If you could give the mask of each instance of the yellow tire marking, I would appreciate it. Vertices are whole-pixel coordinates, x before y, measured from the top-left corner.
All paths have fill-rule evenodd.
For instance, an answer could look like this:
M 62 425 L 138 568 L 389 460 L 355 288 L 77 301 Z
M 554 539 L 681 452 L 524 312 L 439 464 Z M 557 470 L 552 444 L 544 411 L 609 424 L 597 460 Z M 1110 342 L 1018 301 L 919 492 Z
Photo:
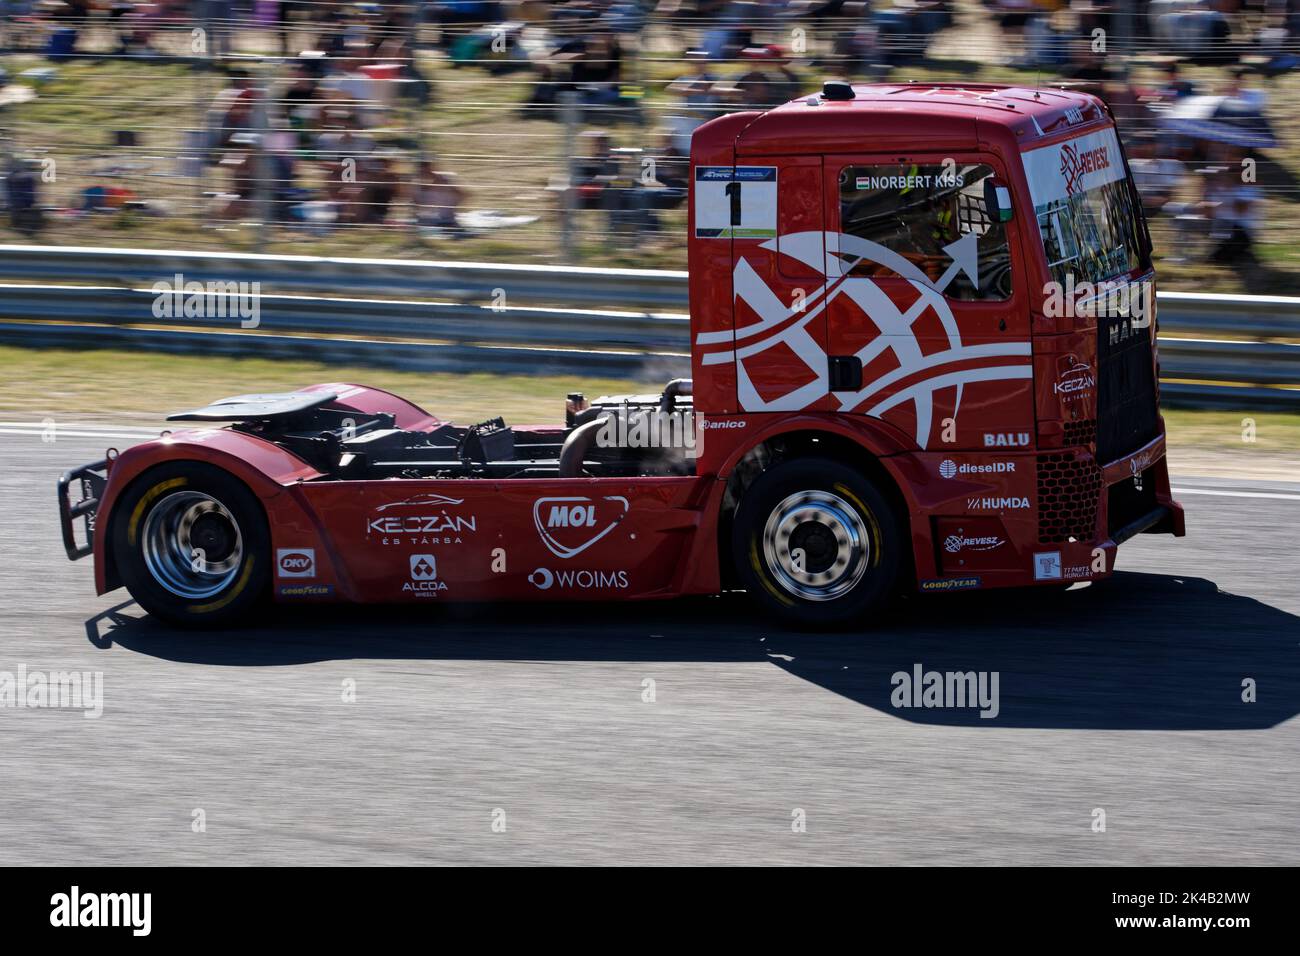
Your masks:
M 128 528 L 128 544 L 134 547 L 137 542 L 139 523 L 148 506 L 160 495 L 169 489 L 187 484 L 188 479 L 184 477 L 179 477 L 162 482 L 148 490 L 137 504 L 130 518 Z
M 240 576 L 235 585 L 227 594 L 216 600 L 203 605 L 194 606 L 190 608 L 190 613 L 200 614 L 207 613 L 221 609 L 231 602 L 244 588 L 250 579 L 255 559 L 251 554 Z
M 751 564 L 764 587 L 772 596 L 785 605 L 793 607 L 795 602 L 779 592 L 769 580 L 765 572 L 758 553 L 756 536 L 751 535 L 750 554 Z
M 883 539 L 873 511 L 865 506 L 847 487 L 837 482 L 832 488 L 847 498 L 850 502 L 858 507 L 860 513 L 866 520 L 870 526 L 875 546 L 871 550 L 871 559 L 870 564 L 873 568 L 878 565 L 881 548 L 881 543 Z

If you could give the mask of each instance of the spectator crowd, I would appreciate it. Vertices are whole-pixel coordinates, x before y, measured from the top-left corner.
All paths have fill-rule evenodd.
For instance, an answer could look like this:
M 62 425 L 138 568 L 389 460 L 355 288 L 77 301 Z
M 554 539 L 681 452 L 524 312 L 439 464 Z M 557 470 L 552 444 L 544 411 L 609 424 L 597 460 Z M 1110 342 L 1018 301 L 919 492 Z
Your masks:
M 39 54 L 55 66 L 80 57 L 171 58 L 214 76 L 214 91 L 201 123 L 185 134 L 184 163 L 203 188 L 206 212 L 213 221 L 254 221 L 309 230 L 401 224 L 447 239 L 552 215 L 563 218 L 597 209 L 609 234 L 636 243 L 663 231 L 662 216 L 685 205 L 690 134 L 714 115 L 784 103 L 830 75 L 886 81 L 900 70 L 987 61 L 1089 86 L 1105 96 L 1117 113 L 1148 214 L 1186 239 L 1177 250 L 1234 265 L 1253 261 L 1265 205 L 1258 171 L 1277 144 L 1268 116 L 1270 83 L 1295 68 L 1300 0 L 1153 0 L 1120 4 L 1077 0 L 449 0 L 343 3 L 282 0 L 10 0 L 0 41 L 6 54 Z M 512 79 L 510 106 L 522 120 L 574 124 L 571 160 L 554 182 L 555 206 L 517 217 L 471 207 L 474 190 L 434 155 L 420 117 L 466 106 L 439 85 L 447 70 L 479 71 Z M 6 145 L 4 199 L 12 229 L 36 236 L 49 221 L 38 163 L 10 138 Z M 90 182 L 78 192 L 75 213 L 162 208 L 129 187 Z M 0 68 L 0 128 L 10 104 L 3 94 L 35 70 L 11 78 Z

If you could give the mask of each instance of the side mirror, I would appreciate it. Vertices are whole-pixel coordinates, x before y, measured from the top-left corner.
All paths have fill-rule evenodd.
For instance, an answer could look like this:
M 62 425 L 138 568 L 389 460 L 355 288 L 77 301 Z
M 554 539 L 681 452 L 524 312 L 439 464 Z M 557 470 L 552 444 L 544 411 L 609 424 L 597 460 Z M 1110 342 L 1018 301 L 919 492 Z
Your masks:
M 1004 223 L 1012 220 L 1013 212 L 1011 194 L 1009 188 L 990 177 L 984 181 L 984 202 L 986 211 L 991 221 L 997 223 Z

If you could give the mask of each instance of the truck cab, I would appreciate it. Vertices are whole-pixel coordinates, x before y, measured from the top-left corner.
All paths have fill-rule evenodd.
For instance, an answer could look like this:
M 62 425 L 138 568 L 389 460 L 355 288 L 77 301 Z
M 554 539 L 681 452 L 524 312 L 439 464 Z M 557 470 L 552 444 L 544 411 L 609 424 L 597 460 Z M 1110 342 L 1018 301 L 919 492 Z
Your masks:
M 828 83 L 822 91 L 768 111 L 725 115 L 699 128 L 692 143 L 689 254 L 695 412 L 705 419 L 732 419 L 744 427 L 710 428 L 700 467 L 727 473 L 731 454 L 795 457 L 820 444 L 861 461 L 892 502 L 911 549 L 906 571 L 922 591 L 1025 584 L 1064 584 L 1104 577 L 1113 569 L 1116 545 L 1139 532 L 1183 533 L 1182 509 L 1171 499 L 1159 399 L 1154 282 L 1149 234 L 1111 113 L 1102 100 L 1079 91 L 986 85 Z M 792 563 L 783 572 L 763 550 L 762 534 L 738 548 L 755 552 L 747 585 L 803 604 Z

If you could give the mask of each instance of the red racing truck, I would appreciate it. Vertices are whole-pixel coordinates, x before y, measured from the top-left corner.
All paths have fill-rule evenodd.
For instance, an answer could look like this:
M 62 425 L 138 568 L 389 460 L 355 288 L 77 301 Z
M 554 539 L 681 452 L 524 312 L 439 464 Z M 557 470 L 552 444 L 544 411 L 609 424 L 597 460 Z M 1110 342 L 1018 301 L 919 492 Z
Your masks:
M 221 624 L 246 614 L 264 598 L 300 602 L 627 600 L 742 589 L 785 621 L 804 627 L 862 620 L 897 593 L 1088 582 L 1112 574 L 1118 544 L 1139 533 L 1184 533 L 1183 510 L 1171 497 L 1159 396 L 1151 241 L 1111 114 L 1103 101 L 1078 91 L 983 85 L 827 83 L 821 92 L 768 111 L 728 114 L 699 127 L 692 140 L 688 230 L 692 374 L 653 394 L 568 399 L 564 424 L 511 427 L 499 418 L 468 426 L 451 424 L 381 389 L 323 384 L 284 394 L 240 396 L 170 418 L 193 425 L 64 474 L 58 496 L 68 556 L 94 555 L 97 592 L 124 586 L 147 611 L 177 622 Z

